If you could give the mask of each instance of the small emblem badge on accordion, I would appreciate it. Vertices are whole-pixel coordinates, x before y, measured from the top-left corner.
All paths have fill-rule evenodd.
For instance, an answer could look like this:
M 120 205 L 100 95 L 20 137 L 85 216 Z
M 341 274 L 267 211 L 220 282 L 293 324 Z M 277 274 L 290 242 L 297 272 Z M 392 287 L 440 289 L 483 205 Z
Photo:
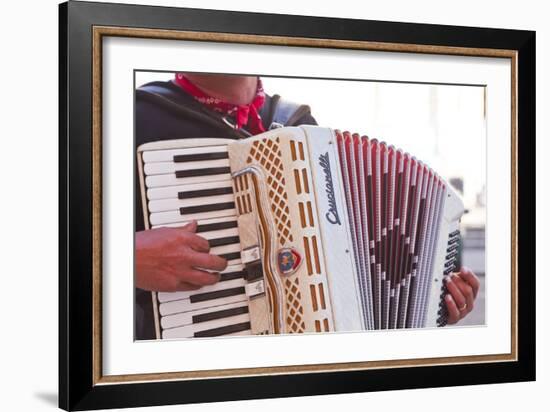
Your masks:
M 289 275 L 295 272 L 302 262 L 302 258 L 298 251 L 294 248 L 283 248 L 278 251 L 278 265 L 280 273 L 284 275 Z

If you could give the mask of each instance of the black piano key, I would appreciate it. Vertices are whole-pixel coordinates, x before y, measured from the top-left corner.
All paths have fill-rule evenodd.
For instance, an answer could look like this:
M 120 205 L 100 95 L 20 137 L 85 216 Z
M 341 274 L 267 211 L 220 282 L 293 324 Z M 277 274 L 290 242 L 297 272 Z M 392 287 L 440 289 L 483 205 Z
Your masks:
M 235 287 L 237 288 L 226 289 L 217 291 L 201 293 L 196 294 L 190 296 L 190 303 L 196 303 L 215 299 L 233 296 L 245 293 L 245 287 Z
M 238 227 L 238 224 L 236 220 L 235 221 L 231 221 L 215 223 L 203 224 L 197 226 L 196 234 L 197 233 L 198 233 L 214 231 L 227 229 L 234 228 Z
M 240 259 L 241 257 L 241 256 L 240 252 L 235 252 L 231 253 L 217 255 L 229 261 L 231 260 Z
M 186 170 L 179 170 L 175 172 L 177 178 L 196 177 L 201 176 L 205 176 L 223 174 L 230 174 L 230 167 L 215 167 L 213 168 L 206 168 Z
M 194 324 L 214 320 L 244 314 L 249 312 L 248 306 L 241 306 L 243 307 L 238 307 L 224 310 L 196 315 L 192 317 L 192 323 Z
M 224 203 L 208 204 L 195 206 L 183 207 L 180 208 L 180 214 L 182 215 L 200 213 L 230 209 L 235 208 L 235 202 L 226 202 Z
M 195 154 L 175 155 L 172 160 L 177 163 L 189 162 L 200 161 L 210 160 L 227 159 L 228 157 L 228 152 L 213 152 L 209 153 L 199 153 Z
M 213 239 L 208 240 L 210 248 L 214 247 L 229 245 L 239 243 L 240 241 L 239 237 L 237 236 L 231 236 L 233 237 L 228 237 Z
M 223 273 L 220 276 L 220 282 L 232 280 L 237 279 L 244 278 L 247 272 L 243 270 L 244 271 L 239 271 Z
M 194 333 L 194 337 L 213 337 L 218 336 L 225 335 L 242 331 L 249 330 L 251 327 L 250 322 L 244 322 L 238 324 L 230 325 Z
M 232 187 L 225 187 L 219 188 L 197 190 L 181 192 L 178 192 L 178 199 L 187 199 L 201 197 L 218 196 L 216 195 L 232 194 L 233 192 Z

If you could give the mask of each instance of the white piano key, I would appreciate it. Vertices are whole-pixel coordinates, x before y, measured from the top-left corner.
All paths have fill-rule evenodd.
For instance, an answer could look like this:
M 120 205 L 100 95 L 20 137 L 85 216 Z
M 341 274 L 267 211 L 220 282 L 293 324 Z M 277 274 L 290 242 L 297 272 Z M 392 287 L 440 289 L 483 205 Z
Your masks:
M 150 213 L 150 223 L 155 226 L 160 225 L 171 223 L 185 222 L 189 222 L 193 220 L 204 220 L 212 218 L 232 216 L 236 216 L 236 209 L 234 208 L 222 210 L 209 212 L 205 212 L 181 215 L 179 210 L 168 211 L 164 212 Z
M 204 232 L 198 233 L 198 235 L 208 240 L 213 239 L 218 239 L 228 237 L 232 237 L 239 236 L 239 232 L 237 227 L 234 228 Z
M 145 178 L 146 187 L 153 188 L 167 186 L 173 186 L 196 183 L 207 182 L 213 182 L 226 181 L 230 179 L 231 177 L 230 173 L 226 173 L 217 175 L 211 175 L 177 178 L 175 173 L 168 174 L 147 176 Z
M 178 163 L 174 162 L 167 162 L 145 163 L 144 166 L 144 171 L 145 175 L 156 175 L 174 173 L 178 171 L 192 170 L 219 167 L 229 167 L 229 159 L 218 159 L 216 160 L 212 160 L 194 161 Z
M 228 281 L 218 282 L 216 284 L 205 286 L 197 290 L 184 291 L 176 292 L 158 292 L 157 296 L 160 303 L 165 303 L 173 301 L 185 299 L 189 299 L 190 296 L 208 292 L 230 289 L 237 287 L 245 286 L 246 281 L 242 278 Z
M 227 146 L 202 146 L 198 147 L 194 147 L 178 149 L 146 151 L 143 151 L 142 158 L 145 163 L 156 162 L 160 162 L 173 161 L 174 156 L 181 155 L 186 155 L 208 153 L 227 152 Z
M 212 321 L 195 324 L 164 330 L 163 329 L 162 335 L 164 339 L 193 337 L 195 333 L 228 326 L 249 322 L 250 318 L 249 313 L 235 316 L 228 318 L 214 320 Z
M 216 218 L 199 220 L 197 221 L 198 225 L 210 224 L 226 222 L 236 221 L 238 217 L 234 216 L 226 216 L 224 217 Z M 165 224 L 152 225 L 151 228 L 153 229 L 163 227 L 180 227 L 185 225 L 191 221 L 191 219 L 187 219 L 180 222 Z M 210 232 L 204 232 L 199 234 L 202 235 Z
M 204 190 L 218 188 L 225 188 L 232 187 L 232 181 L 228 180 L 224 181 L 207 182 L 184 185 L 176 186 L 172 186 L 153 188 L 147 190 L 147 199 L 152 200 L 169 199 L 173 198 L 177 199 L 180 192 L 186 192 L 200 190 Z
M 247 302 L 247 295 L 244 293 L 231 296 L 197 302 L 191 303 L 190 299 L 183 299 L 175 301 L 163 303 L 159 305 L 159 311 L 161 316 L 164 316 L 178 313 L 182 313 L 205 308 L 239 302 Z
M 209 314 L 236 308 L 248 307 L 248 302 L 238 302 L 230 304 L 212 307 L 207 308 L 190 312 L 180 313 L 172 315 L 165 316 L 161 318 L 161 327 L 164 329 L 168 329 L 181 326 L 189 325 L 193 323 L 193 317 L 196 317 L 198 315 Z M 226 319 L 231 316 L 227 316 Z

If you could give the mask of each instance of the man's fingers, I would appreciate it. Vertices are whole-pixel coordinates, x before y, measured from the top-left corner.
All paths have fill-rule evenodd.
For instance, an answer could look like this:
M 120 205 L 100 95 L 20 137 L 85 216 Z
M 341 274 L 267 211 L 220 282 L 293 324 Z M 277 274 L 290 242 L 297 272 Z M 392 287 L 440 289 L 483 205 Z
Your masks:
M 447 294 L 445 297 L 445 300 L 448 311 L 448 316 L 447 323 L 450 324 L 454 324 L 460 320 L 460 312 L 451 294 Z
M 467 302 L 466 298 L 452 278 L 453 277 L 446 277 L 446 283 L 447 289 L 449 293 L 452 297 L 454 302 L 459 310 L 459 312 L 466 310 L 467 306 Z
M 466 267 L 462 267 L 458 275 L 463 280 L 468 284 L 470 285 L 473 291 L 474 297 L 475 300 L 476 298 L 479 290 L 480 284 L 480 282 L 477 276 L 470 269 Z
M 208 240 L 204 239 L 204 238 L 193 233 L 182 233 L 182 237 L 186 240 L 186 245 L 190 247 L 194 250 L 198 252 L 202 252 L 206 253 L 209 252 L 210 248 Z
M 453 282 L 457 287 L 465 298 L 466 300 L 467 308 L 461 311 L 463 315 L 467 314 L 473 310 L 474 302 L 474 295 L 473 288 L 467 283 L 458 275 L 452 276 Z
M 206 253 L 193 253 L 190 257 L 189 262 L 192 266 L 204 269 L 217 271 L 219 272 L 224 270 L 227 266 L 227 262 L 225 259 L 218 256 Z
M 196 220 L 192 220 L 192 221 L 186 224 L 180 228 L 180 229 L 184 230 L 188 232 L 195 233 L 198 225 Z
M 218 282 L 220 278 L 219 274 L 215 273 L 210 273 L 202 270 L 196 269 L 190 269 L 185 271 L 183 277 L 180 281 L 183 283 L 187 283 L 192 285 L 201 286 L 209 285 L 214 284 Z

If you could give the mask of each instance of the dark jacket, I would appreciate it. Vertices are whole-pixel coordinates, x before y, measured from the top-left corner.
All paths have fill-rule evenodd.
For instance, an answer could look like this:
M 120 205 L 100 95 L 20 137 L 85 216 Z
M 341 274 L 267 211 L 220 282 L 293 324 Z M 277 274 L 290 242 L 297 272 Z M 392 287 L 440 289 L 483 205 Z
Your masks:
M 245 138 L 251 135 L 245 130 L 236 130 L 223 120 L 221 114 L 217 113 L 201 104 L 177 85 L 170 82 L 152 82 L 138 88 L 135 95 L 135 149 L 142 144 L 154 141 L 187 138 L 214 137 L 236 139 Z M 259 113 L 266 131 L 275 123 L 285 126 L 295 126 L 303 124 L 315 125 L 316 121 L 312 116 L 308 106 L 283 101 L 278 95 L 266 96 L 266 101 Z M 136 288 L 135 301 L 135 338 L 139 339 L 155 339 L 152 302 L 150 293 Z M 136 209 L 135 214 L 135 223 L 136 231 L 144 230 L 143 214 L 139 184 L 139 180 L 135 178 L 136 185 L 135 194 Z

